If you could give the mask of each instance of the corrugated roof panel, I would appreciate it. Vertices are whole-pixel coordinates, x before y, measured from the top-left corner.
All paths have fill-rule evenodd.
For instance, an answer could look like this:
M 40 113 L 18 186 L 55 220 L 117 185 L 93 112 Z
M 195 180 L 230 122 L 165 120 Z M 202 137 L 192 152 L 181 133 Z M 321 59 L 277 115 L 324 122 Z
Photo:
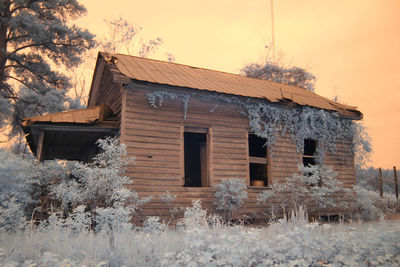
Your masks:
M 165 64 L 159 64 L 159 69 L 158 69 L 161 75 L 163 75 L 164 79 L 167 81 L 166 84 L 170 84 L 174 82 L 170 79 L 169 75 L 170 71 L 165 66 Z
M 157 81 L 158 81 L 158 79 L 157 77 L 149 67 L 147 63 L 145 61 L 139 60 L 136 63 L 139 65 L 143 73 L 145 73 L 147 76 L 147 80 L 152 82 Z
M 173 63 L 123 55 L 115 55 L 116 60 L 115 64 L 121 73 L 133 79 L 155 83 L 165 84 L 173 86 L 185 87 L 247 97 L 261 98 L 266 99 L 272 102 L 277 102 L 286 99 L 290 100 L 300 105 L 306 105 L 324 109 L 341 111 L 346 110 L 354 112 L 358 117 L 360 113 L 353 107 L 336 103 L 332 104 L 332 101 L 307 90 L 299 87 L 263 80 L 212 70 L 199 68 Z
M 84 109 L 67 111 L 57 113 L 31 117 L 23 119 L 21 123 L 23 127 L 29 126 L 37 122 L 65 123 L 91 123 L 102 120 L 101 115 L 104 114 L 112 115 L 112 111 L 107 107 L 103 104 L 101 105 L 92 107 Z

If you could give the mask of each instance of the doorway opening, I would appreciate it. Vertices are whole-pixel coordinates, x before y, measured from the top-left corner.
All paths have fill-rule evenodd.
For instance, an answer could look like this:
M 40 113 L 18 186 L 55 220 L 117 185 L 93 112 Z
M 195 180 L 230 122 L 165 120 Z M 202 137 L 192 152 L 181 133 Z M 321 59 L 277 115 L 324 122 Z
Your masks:
M 185 186 L 188 187 L 201 187 L 208 186 L 208 182 L 207 149 L 207 133 L 189 132 L 184 132 L 184 158 Z

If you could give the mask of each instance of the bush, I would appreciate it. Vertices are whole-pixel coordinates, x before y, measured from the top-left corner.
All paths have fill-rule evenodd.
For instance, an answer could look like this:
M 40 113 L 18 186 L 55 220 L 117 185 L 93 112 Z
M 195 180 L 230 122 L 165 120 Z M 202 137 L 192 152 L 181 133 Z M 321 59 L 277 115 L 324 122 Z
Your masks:
M 400 206 L 394 195 L 390 194 L 385 195 L 382 199 L 378 193 L 364 188 L 359 186 L 355 186 L 354 190 L 357 195 L 357 214 L 361 220 L 366 221 L 375 220 L 380 218 L 386 213 L 391 213 L 395 212 L 400 209 Z
M 222 179 L 219 184 L 212 185 L 215 190 L 215 196 L 217 200 L 214 204 L 217 210 L 222 212 L 225 219 L 230 220 L 233 216 L 236 211 L 242 206 L 244 199 L 249 198 L 246 190 L 247 186 L 243 179 L 235 178 L 229 178 L 227 179 Z
M 66 164 L 60 164 L 55 161 L 48 161 L 40 164 L 33 156 L 28 154 L 20 155 L 16 155 L 4 149 L 0 149 L 0 214 L 0 228 L 7 230 L 15 230 L 19 228 L 33 217 L 33 213 L 39 209 L 36 208 L 39 204 L 41 194 L 42 195 L 48 194 L 48 189 L 53 180 L 62 178 L 66 176 L 70 165 Z
M 340 182 L 336 180 L 337 174 L 333 171 L 331 167 L 316 165 L 305 166 L 299 165 L 299 173 L 296 173 L 286 179 L 285 183 L 274 182 L 270 187 L 270 188 L 260 193 L 257 197 L 258 203 L 270 203 L 267 211 L 271 216 L 275 209 L 273 200 L 286 211 L 295 210 L 297 205 L 303 205 L 307 210 L 314 209 L 320 213 L 321 212 L 334 208 L 341 208 L 339 209 L 349 208 L 353 196 L 351 190 L 344 188 Z
M 186 207 L 184 213 L 184 217 L 178 222 L 178 226 L 181 227 L 186 228 L 190 228 L 203 226 L 207 224 L 207 211 L 202 209 L 201 204 L 201 200 L 192 200 L 192 207 Z
M 104 229 L 115 230 L 119 231 L 124 228 L 129 226 L 132 214 L 138 211 L 139 207 L 150 200 L 150 197 L 142 198 L 135 192 L 126 188 L 125 185 L 132 183 L 131 179 L 124 175 L 124 166 L 132 162 L 134 158 L 128 158 L 125 145 L 119 143 L 118 138 L 108 138 L 97 140 L 97 142 L 102 152 L 95 156 L 92 162 L 87 164 L 77 163 L 75 169 L 72 170 L 72 177 L 67 177 L 51 188 L 51 191 L 60 202 L 63 210 L 68 217 L 71 211 L 70 208 L 79 205 L 84 205 L 91 212 L 91 216 L 96 222 L 96 230 L 100 231 Z

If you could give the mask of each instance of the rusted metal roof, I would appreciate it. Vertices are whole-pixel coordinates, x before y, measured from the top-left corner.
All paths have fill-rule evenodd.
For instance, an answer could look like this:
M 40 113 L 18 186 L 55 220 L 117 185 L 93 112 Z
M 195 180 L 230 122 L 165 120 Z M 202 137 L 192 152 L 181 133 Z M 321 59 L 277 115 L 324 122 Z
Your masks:
M 77 123 L 88 124 L 102 121 L 111 116 L 113 113 L 106 105 L 102 104 L 102 105 L 90 107 L 85 109 L 66 111 L 57 113 L 31 117 L 23 119 L 21 123 L 22 127 L 26 127 L 38 122 L 61 123 Z
M 362 117 L 361 113 L 354 107 L 340 104 L 316 94 L 308 90 L 298 87 L 275 82 L 267 81 L 219 71 L 193 67 L 185 65 L 155 60 L 132 56 L 118 54 L 110 57 L 107 54 L 101 53 L 109 62 L 114 63 L 120 72 L 126 76 L 135 80 L 181 87 L 190 88 L 240 96 L 265 99 L 271 102 L 289 101 L 304 106 L 310 106 L 327 110 L 338 111 L 343 114 L 355 117 Z

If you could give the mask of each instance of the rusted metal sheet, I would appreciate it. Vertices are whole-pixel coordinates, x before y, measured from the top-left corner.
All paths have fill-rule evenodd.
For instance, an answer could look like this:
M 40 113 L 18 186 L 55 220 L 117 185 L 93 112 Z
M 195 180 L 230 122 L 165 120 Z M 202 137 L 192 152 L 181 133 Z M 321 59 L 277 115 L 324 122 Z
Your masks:
M 113 114 L 112 112 L 106 105 L 102 104 L 102 105 L 92 107 L 84 109 L 68 111 L 57 113 L 25 118 L 22 120 L 21 125 L 25 127 L 29 126 L 37 122 L 65 123 L 81 123 L 88 124 L 104 120 Z
M 256 79 L 234 74 L 227 73 L 219 71 L 193 67 L 185 65 L 161 61 L 131 56 L 118 54 L 113 56 L 111 62 L 113 62 L 120 72 L 130 78 L 141 81 L 196 89 L 241 96 L 266 99 L 271 102 L 290 101 L 303 106 L 310 106 L 323 109 L 341 112 L 343 114 L 352 115 L 356 117 L 361 117 L 361 113 L 354 107 L 340 104 L 302 88 L 264 80 Z

